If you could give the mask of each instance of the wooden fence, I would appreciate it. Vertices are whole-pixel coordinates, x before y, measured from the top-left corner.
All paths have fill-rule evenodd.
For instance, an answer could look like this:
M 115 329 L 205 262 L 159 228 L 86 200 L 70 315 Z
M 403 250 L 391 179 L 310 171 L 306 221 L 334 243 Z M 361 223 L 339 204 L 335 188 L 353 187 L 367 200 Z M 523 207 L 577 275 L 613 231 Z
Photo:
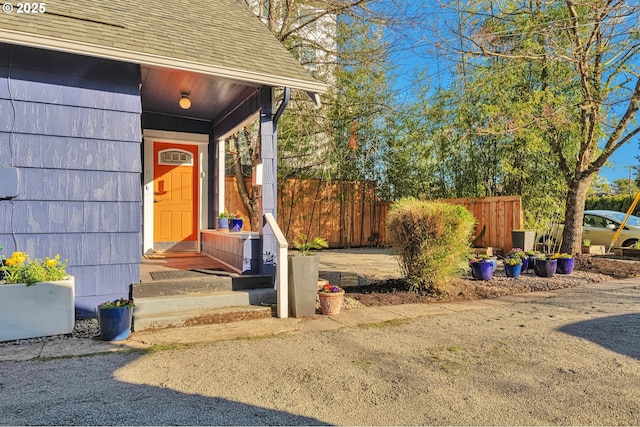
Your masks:
M 291 179 L 279 181 L 278 190 L 277 220 L 289 243 L 301 234 L 311 237 L 319 236 L 327 239 L 331 247 L 345 247 L 378 246 L 385 244 L 385 234 L 384 223 L 390 204 L 379 199 L 375 194 L 375 185 L 370 182 L 365 183 L 338 181 L 327 181 L 316 179 Z M 248 217 L 237 191 L 235 177 L 227 176 L 225 182 L 226 187 L 225 204 L 227 211 L 239 213 Z M 247 180 L 247 186 L 252 184 Z
M 511 230 L 523 230 L 523 216 L 521 206 L 521 196 L 500 196 L 472 199 L 468 198 L 452 199 L 442 200 L 452 204 L 463 206 L 473 214 L 477 222 L 476 229 L 474 233 L 476 237 L 475 246 L 482 247 L 493 247 L 495 250 L 507 252 L 512 248 L 512 241 Z
M 383 246 L 387 244 L 385 227 L 386 217 L 391 204 L 381 200 L 376 196 L 374 182 L 364 182 L 327 181 L 316 179 L 291 179 L 279 182 L 278 193 L 277 220 L 288 241 L 292 242 L 300 233 L 312 237 L 319 236 L 327 239 L 331 247 L 352 247 Z M 478 221 L 475 234 L 477 246 L 490 246 L 499 250 L 507 251 L 512 248 L 511 230 L 522 229 L 523 221 L 520 196 L 506 196 L 471 199 L 447 199 L 442 201 L 466 207 Z M 225 182 L 226 187 L 225 204 L 227 211 L 239 213 L 248 218 L 237 190 L 235 177 L 227 176 Z M 247 185 L 251 186 L 251 180 L 247 179 Z

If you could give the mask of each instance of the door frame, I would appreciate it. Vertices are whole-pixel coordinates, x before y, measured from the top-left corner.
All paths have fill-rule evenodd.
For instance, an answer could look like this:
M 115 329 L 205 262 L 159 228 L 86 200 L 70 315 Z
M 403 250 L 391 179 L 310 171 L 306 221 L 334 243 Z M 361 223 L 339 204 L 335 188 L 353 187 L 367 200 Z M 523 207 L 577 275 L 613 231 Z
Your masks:
M 143 129 L 143 164 L 142 189 L 143 211 L 143 254 L 153 254 L 154 232 L 154 196 L 153 192 L 154 168 L 154 159 L 153 148 L 155 142 L 166 142 L 178 145 L 198 145 L 198 151 L 198 195 L 197 236 L 197 248 L 201 247 L 201 231 L 208 220 L 208 162 L 209 135 L 201 134 Z

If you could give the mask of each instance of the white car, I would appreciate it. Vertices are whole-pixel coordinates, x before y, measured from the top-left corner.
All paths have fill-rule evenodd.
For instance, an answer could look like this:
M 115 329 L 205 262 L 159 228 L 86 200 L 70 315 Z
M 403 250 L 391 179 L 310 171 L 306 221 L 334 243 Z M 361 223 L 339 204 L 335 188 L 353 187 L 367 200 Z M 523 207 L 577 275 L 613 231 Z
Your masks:
M 584 212 L 583 224 L 582 241 L 589 240 L 591 245 L 602 245 L 608 248 L 616 232 L 627 214 L 619 212 L 606 210 L 588 210 Z M 613 247 L 630 247 L 636 244 L 640 239 L 640 217 L 630 215 L 624 228 L 617 239 L 614 243 Z M 538 243 L 547 245 L 545 252 L 557 251 L 560 247 L 556 240 L 562 236 L 563 225 L 561 223 L 558 227 L 554 227 L 551 233 L 543 236 L 538 239 Z
M 609 246 L 616 232 L 625 218 L 626 214 L 620 212 L 604 210 L 589 210 L 584 212 L 583 227 L 583 231 L 582 238 L 590 240 L 592 245 L 602 245 Z M 613 246 L 616 247 L 629 247 L 635 245 L 640 239 L 640 218 L 634 215 L 630 215 L 622 231 Z

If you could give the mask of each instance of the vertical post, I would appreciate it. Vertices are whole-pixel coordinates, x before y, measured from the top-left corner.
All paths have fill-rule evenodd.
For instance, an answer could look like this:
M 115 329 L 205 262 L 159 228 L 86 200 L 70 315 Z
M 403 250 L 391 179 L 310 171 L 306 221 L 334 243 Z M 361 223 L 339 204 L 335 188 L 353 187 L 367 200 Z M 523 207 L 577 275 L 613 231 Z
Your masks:
M 276 128 L 273 119 L 273 88 L 262 86 L 260 93 L 260 149 L 262 165 L 261 212 L 261 219 L 268 213 L 272 214 L 274 218 L 277 218 L 276 206 L 277 190 L 277 141 Z M 275 261 L 277 253 L 277 243 L 273 231 L 270 227 L 262 228 L 262 261 L 260 269 L 262 274 L 275 275 Z
M 216 189 L 217 195 L 216 193 L 215 206 L 216 216 L 225 210 L 225 178 L 226 174 L 225 169 L 225 143 L 223 139 L 218 139 L 216 147 L 216 167 L 217 173 L 215 174 L 217 178 Z

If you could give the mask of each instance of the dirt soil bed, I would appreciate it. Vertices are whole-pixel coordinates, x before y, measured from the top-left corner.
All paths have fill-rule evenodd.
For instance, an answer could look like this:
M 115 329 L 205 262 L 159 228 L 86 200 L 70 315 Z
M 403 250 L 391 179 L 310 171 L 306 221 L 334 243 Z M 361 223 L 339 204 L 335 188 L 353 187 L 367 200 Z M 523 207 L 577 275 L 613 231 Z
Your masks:
M 485 298 L 490 298 L 524 292 L 543 291 L 572 287 L 589 282 L 598 282 L 615 279 L 622 279 L 640 276 L 640 261 L 609 257 L 581 256 L 577 258 L 574 272 L 570 275 L 562 275 L 556 274 L 553 278 L 537 277 L 531 269 L 516 279 L 506 277 L 503 267 L 499 265 L 491 281 L 483 281 L 473 280 L 470 276 L 456 279 L 452 281 L 448 295 L 444 296 L 439 296 L 425 292 L 411 292 L 406 282 L 400 278 L 389 278 L 358 286 L 345 286 L 346 296 L 349 301 L 346 307 L 397 305 L 402 304 L 444 301 L 471 300 Z

